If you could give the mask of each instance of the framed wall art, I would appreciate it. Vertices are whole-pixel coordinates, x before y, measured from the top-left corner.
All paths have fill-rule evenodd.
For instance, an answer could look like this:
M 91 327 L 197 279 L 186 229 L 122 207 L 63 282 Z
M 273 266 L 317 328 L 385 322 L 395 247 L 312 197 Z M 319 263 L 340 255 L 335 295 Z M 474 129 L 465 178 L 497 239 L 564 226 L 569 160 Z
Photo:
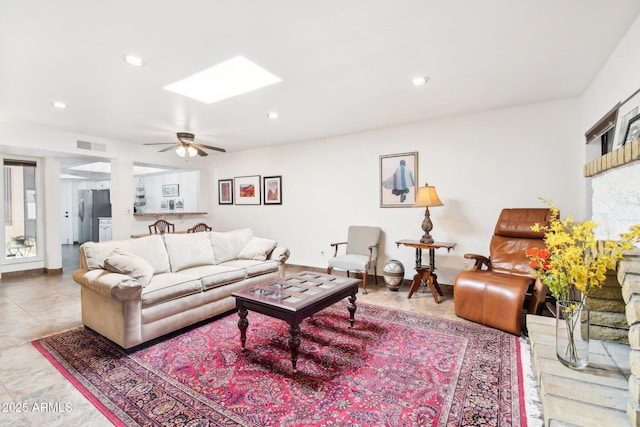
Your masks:
M 640 89 L 639 89 L 622 103 L 619 108 L 612 148 L 614 150 L 624 145 L 626 141 L 627 132 L 631 123 L 631 119 L 634 119 L 638 113 L 640 104 Z
M 226 204 L 233 204 L 233 179 L 223 179 L 218 181 L 218 192 L 219 204 L 223 205 Z
M 265 205 L 282 205 L 282 176 L 271 176 L 269 177 L 264 177 L 263 180 L 264 202 Z
M 261 188 L 260 175 L 254 175 L 252 176 L 235 177 L 233 180 L 234 184 L 234 203 L 237 205 L 261 205 Z
M 417 188 L 418 176 L 417 170 L 418 166 L 418 152 L 411 152 L 402 154 L 380 155 L 380 207 L 411 207 L 415 204 Z
M 179 196 L 179 184 L 170 184 L 168 185 L 162 185 L 162 196 L 165 197 L 175 197 Z
M 629 120 L 624 140 L 624 144 L 629 143 L 640 137 L 640 113 Z

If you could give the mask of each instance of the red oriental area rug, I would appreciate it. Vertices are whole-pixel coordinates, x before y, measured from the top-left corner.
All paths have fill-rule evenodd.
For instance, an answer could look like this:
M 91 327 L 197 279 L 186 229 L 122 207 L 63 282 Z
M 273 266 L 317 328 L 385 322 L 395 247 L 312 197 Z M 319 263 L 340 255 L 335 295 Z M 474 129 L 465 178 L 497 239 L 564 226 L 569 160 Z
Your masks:
M 79 328 L 35 341 L 34 345 L 105 414 L 117 425 L 280 426 L 526 426 L 517 337 L 482 326 L 359 303 L 354 328 L 350 330 L 346 302 L 341 302 L 318 313 L 301 324 L 301 342 L 297 373 L 293 374 L 288 346 L 288 324 L 250 311 L 246 352 L 241 351 L 236 314 L 230 315 L 191 329 L 128 354 L 88 329 Z

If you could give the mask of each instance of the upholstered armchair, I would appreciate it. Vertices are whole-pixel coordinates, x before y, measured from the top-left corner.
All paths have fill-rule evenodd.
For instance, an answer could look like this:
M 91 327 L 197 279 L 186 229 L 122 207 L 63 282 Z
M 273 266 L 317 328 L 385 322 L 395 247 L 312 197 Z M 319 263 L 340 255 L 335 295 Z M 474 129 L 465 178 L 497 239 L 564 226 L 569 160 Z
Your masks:
M 351 270 L 361 272 L 362 277 L 363 293 L 367 293 L 366 287 L 367 275 L 370 269 L 373 268 L 375 282 L 377 285 L 377 265 L 378 247 L 382 230 L 378 227 L 366 226 L 350 226 L 348 230 L 348 237 L 346 242 L 331 243 L 334 248 L 334 255 L 329 261 L 329 265 L 326 272 L 330 274 L 334 268 L 346 270 L 348 277 Z M 338 250 L 340 245 L 346 245 L 345 254 L 338 255 Z
M 526 249 L 533 247 L 544 248 L 544 231 L 535 232 L 530 229 L 536 222 L 545 227 L 551 220 L 551 210 L 543 208 L 502 209 L 490 243 L 489 257 L 475 254 L 465 254 L 464 258 L 476 261 L 471 270 L 460 273 L 455 280 L 454 289 L 454 306 L 456 315 L 463 318 L 517 335 L 521 334 L 521 329 L 525 298 L 528 291 L 531 295 L 528 313 L 538 313 L 543 306 L 548 289 L 531 272 L 530 261 L 525 255 Z

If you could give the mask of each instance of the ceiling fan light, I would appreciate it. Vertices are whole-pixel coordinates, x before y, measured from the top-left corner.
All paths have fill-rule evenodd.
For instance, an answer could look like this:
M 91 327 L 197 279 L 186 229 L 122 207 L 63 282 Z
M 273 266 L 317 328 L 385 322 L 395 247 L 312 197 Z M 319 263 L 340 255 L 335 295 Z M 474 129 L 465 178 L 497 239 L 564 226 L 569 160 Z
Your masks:
M 186 147 L 182 145 L 177 148 L 176 147 L 176 152 L 179 156 L 183 157 L 187 156 L 189 157 L 193 157 L 197 154 L 197 150 L 194 148 L 190 146 Z

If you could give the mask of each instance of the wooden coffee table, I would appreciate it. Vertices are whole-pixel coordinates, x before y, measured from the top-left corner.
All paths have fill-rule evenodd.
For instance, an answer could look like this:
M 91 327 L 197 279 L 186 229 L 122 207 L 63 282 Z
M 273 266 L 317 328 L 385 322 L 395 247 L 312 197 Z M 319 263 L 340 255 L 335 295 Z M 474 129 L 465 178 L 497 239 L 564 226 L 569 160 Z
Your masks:
M 350 315 L 350 327 L 353 327 L 356 308 L 356 296 L 361 280 L 352 278 L 304 271 L 299 273 L 275 280 L 271 280 L 262 284 L 236 292 L 232 294 L 236 299 L 236 305 L 239 317 L 238 326 L 240 330 L 241 349 L 245 351 L 246 333 L 249 323 L 247 316 L 249 310 L 286 321 L 290 326 L 290 334 L 289 343 L 293 372 L 297 372 L 298 349 L 300 344 L 300 331 L 299 324 L 306 318 L 333 304 L 346 297 L 349 298 L 348 308 Z

